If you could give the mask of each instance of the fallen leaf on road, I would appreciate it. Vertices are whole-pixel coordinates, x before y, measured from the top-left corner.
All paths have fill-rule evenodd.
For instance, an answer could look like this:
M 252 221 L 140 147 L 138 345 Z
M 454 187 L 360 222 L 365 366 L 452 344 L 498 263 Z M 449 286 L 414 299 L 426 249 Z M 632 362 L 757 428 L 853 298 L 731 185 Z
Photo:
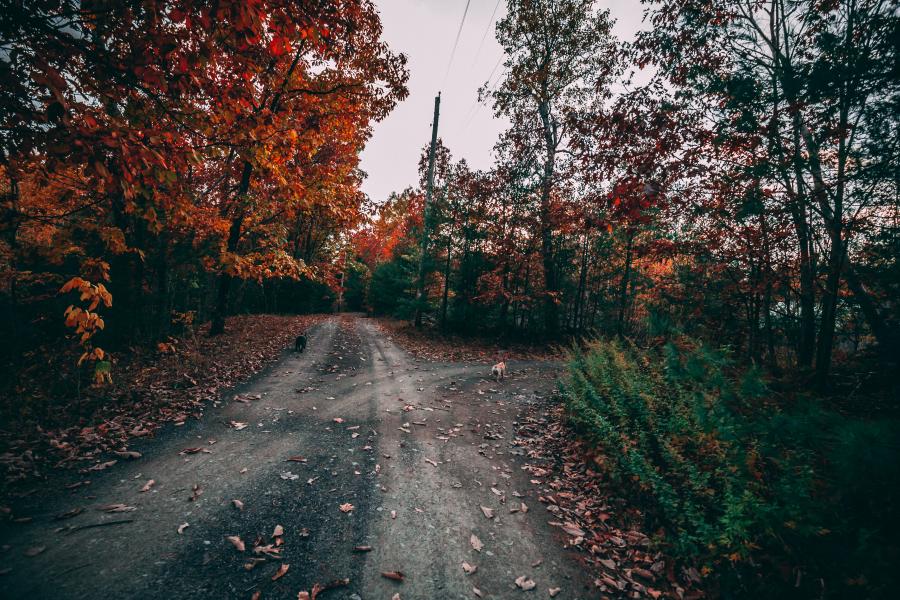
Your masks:
M 467 575 L 474 574 L 477 570 L 477 565 L 472 565 L 464 561 L 462 563 L 462 568 Z
M 246 468 L 242 468 L 239 472 L 240 474 L 244 474 L 248 472 L 248 469 Z
M 232 503 L 237 509 L 242 510 L 244 509 L 244 503 L 240 500 L 236 499 L 232 499 Z
M 106 512 L 111 513 L 128 512 L 135 511 L 137 507 L 129 506 L 124 504 L 118 503 L 103 506 L 96 509 Z
M 192 495 L 188 500 L 192 502 L 197 500 L 203 493 L 203 491 L 199 484 L 194 484 L 192 487 Z
M 307 591 L 302 591 L 298 593 L 298 595 L 297 599 L 300 600 L 311 600 L 310 595 Z
M 262 558 L 251 558 L 248 562 L 244 563 L 244 569 L 248 571 L 252 570 L 257 565 L 266 561 L 266 559 Z
M 23 554 L 27 557 L 34 557 L 42 553 L 46 550 L 46 546 L 37 546 L 35 547 L 31 547 L 25 550 Z
M 255 591 L 251 597 L 251 600 L 260 600 L 261 596 L 261 592 L 259 591 Z
M 344 419 L 340 417 L 337 417 L 333 419 L 333 423 L 334 422 L 338 424 L 344 423 L 345 421 Z
M 480 506 L 480 508 L 486 518 L 490 519 L 494 517 L 494 513 L 493 509 L 484 506 Z
M 247 427 L 248 423 L 244 422 L 230 421 L 230 426 L 236 430 L 241 430 Z
M 288 471 L 280 474 L 280 478 L 284 480 L 291 480 L 291 481 L 299 479 L 299 475 L 293 474 L 292 472 Z
M 505 494 L 502 491 L 494 487 L 490 487 L 491 491 L 496 495 L 501 497 Z
M 396 519 L 397 515 L 396 511 L 394 510 L 393 509 L 390 513 L 390 515 L 392 519 Z
M 239 536 L 226 536 L 225 539 L 229 541 L 239 552 L 244 552 L 246 548 L 244 543 Z
M 286 574 L 291 565 L 282 563 L 277 572 L 272 576 L 271 580 L 274 581 L 282 577 Z
M 339 506 L 340 511 L 345 513 L 349 513 L 350 512 L 354 509 L 354 505 L 350 503 L 344 503 Z
M 470 538 L 470 543 L 473 549 L 478 552 L 482 552 L 481 551 L 483 547 L 483 544 L 479 538 L 473 534 L 472 534 Z
M 179 534 L 183 534 L 184 530 L 188 527 L 189 527 L 189 523 L 186 522 L 182 524 L 177 528 L 177 533 Z
M 101 463 L 100 463 L 83 470 L 84 471 L 100 471 L 110 467 L 116 464 L 117 460 L 113 460 Z
M 151 479 L 150 478 L 140 490 L 140 492 L 148 492 L 152 487 L 155 483 L 155 480 Z
M 523 502 L 520 505 L 520 509 L 522 513 L 527 513 L 529 509 L 527 505 Z
M 554 597 L 560 593 L 561 589 L 562 588 L 557 587 L 555 588 L 549 588 L 548 592 L 550 597 Z
M 393 595 L 391 600 L 401 600 L 400 594 L 398 593 L 396 593 Z
M 354 551 L 357 552 L 368 552 L 372 550 L 372 547 L 367 545 L 362 545 L 354 547 Z
M 133 451 L 124 451 L 117 451 L 113 453 L 121 458 L 136 459 L 143 457 L 140 452 Z
M 402 582 L 404 580 L 404 576 L 402 572 L 398 571 L 388 571 L 383 573 L 382 571 L 381 576 L 389 579 Z
M 280 537 L 284 535 L 284 530 L 283 526 L 279 525 L 276 525 L 272 534 L 272 537 Z
M 189 447 L 191 448 L 186 448 L 179 452 L 179 455 L 184 455 L 200 453 L 212 453 L 209 449 L 202 447 Z
M 435 467 L 439 466 L 437 465 L 439 464 L 430 459 L 426 458 L 425 461 Z
M 350 582 L 349 578 L 335 580 L 325 585 L 315 583 L 311 591 L 311 595 L 310 600 L 316 600 L 318 596 L 321 592 L 336 588 L 349 586 Z
M 74 517 L 83 512 L 83 508 L 77 507 L 63 513 L 59 514 L 54 517 L 55 520 L 62 520 Z
M 581 528 L 574 524 L 566 522 L 562 527 L 565 532 L 575 537 L 583 537 L 587 534 Z
M 476 587 L 473 587 L 473 594 L 478 597 L 481 598 L 483 597 L 481 590 Z
M 536 583 L 532 580 L 525 576 L 521 576 L 515 580 L 515 584 L 524 591 L 532 590 L 536 587 Z
M 287 459 L 286 458 L 286 462 L 297 462 L 304 463 L 308 462 L 307 459 L 301 456 L 294 456 Z

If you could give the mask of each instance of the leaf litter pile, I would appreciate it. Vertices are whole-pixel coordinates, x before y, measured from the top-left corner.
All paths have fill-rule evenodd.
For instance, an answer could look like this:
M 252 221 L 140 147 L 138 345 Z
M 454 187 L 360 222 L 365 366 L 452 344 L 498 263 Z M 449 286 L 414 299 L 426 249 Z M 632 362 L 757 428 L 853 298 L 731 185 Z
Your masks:
M 33 476 L 41 476 L 41 468 L 64 467 L 93 471 L 106 469 L 119 460 L 140 458 L 140 454 L 127 450 L 128 440 L 150 436 L 166 422 L 180 424 L 191 418 L 201 418 L 206 401 L 216 401 L 223 390 L 253 375 L 278 358 L 287 347 L 291 346 L 296 335 L 325 317 L 318 315 L 288 316 L 265 315 L 229 317 L 224 335 L 213 337 L 207 335 L 208 325 L 201 327 L 194 336 L 180 338 L 158 350 L 134 350 L 129 354 L 122 354 L 114 369 L 113 385 L 97 389 L 82 390 L 83 400 L 57 401 L 60 408 L 54 411 L 56 425 L 43 428 L 33 420 L 25 419 L 6 423 L 0 437 L 0 485 L 6 485 Z M 45 394 L 42 379 L 45 374 L 35 372 L 23 378 L 21 397 Z M 4 406 L 11 405 L 11 399 L 4 398 L 0 400 Z M 106 454 L 110 460 L 97 461 Z
M 640 511 L 614 495 L 614 489 L 593 458 L 598 454 L 586 446 L 566 424 L 562 407 L 556 406 L 546 410 L 535 407 L 532 412 L 520 420 L 516 443 L 526 449 L 529 463 L 524 469 L 530 472 L 533 482 L 540 490 L 539 497 L 549 514 L 550 524 L 559 527 L 566 539 L 566 545 L 582 552 L 594 578 L 594 585 L 608 598 L 673 598 L 681 600 L 695 600 L 704 596 L 700 574 L 694 567 L 680 565 L 654 547 L 648 535 L 643 532 L 644 518 Z M 522 590 L 530 584 L 524 580 L 515 582 Z

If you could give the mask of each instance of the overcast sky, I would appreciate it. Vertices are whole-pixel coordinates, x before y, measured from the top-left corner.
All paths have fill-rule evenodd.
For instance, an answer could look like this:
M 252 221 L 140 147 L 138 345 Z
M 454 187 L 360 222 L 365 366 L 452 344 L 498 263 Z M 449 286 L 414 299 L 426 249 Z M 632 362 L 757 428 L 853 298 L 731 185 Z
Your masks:
M 506 0 L 501 0 L 492 23 L 491 18 L 498 0 L 471 0 L 452 64 L 450 56 L 467 0 L 375 0 L 382 18 L 385 40 L 393 50 L 407 55 L 410 74 L 408 85 L 409 95 L 384 121 L 375 125 L 374 134 L 362 155 L 362 169 L 369 174 L 362 188 L 375 202 L 382 202 L 390 193 L 418 183 L 418 154 L 430 140 L 434 98 L 438 91 L 442 91 L 439 135 L 456 159 L 466 158 L 472 168 L 487 169 L 492 165 L 492 149 L 506 123 L 493 117 L 490 106 L 477 105 L 477 89 L 486 81 L 502 56 L 502 51 L 494 36 L 494 24 L 505 12 Z M 597 4 L 610 10 L 617 23 L 615 31 L 620 38 L 631 38 L 641 23 L 642 9 L 638 0 L 598 0 Z M 491 77 L 491 83 L 498 79 L 503 69 L 501 64 Z

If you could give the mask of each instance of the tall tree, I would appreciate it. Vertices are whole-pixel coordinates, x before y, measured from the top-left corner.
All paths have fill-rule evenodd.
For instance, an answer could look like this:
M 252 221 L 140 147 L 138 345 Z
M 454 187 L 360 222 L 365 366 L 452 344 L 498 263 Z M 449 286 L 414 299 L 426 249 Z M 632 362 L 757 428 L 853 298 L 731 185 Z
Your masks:
M 612 24 L 608 10 L 599 10 L 591 0 L 508 0 L 508 13 L 497 25 L 497 38 L 507 56 L 504 65 L 506 74 L 493 94 L 495 112 L 510 119 L 514 135 L 530 154 L 540 157 L 540 234 L 544 281 L 544 323 L 547 336 L 557 336 L 559 328 L 560 283 L 557 276 L 554 242 L 555 217 L 552 204 L 559 185 L 557 170 L 560 152 L 566 150 L 567 132 L 561 115 L 587 101 L 590 95 L 604 90 L 617 70 L 616 45 L 611 35 Z

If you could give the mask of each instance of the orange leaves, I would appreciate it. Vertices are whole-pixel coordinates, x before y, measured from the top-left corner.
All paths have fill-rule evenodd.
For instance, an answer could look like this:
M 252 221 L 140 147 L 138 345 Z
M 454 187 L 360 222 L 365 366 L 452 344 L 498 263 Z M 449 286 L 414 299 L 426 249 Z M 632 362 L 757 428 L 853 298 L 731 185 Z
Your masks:
M 290 41 L 285 37 L 277 34 L 269 43 L 269 51 L 272 55 L 277 57 L 286 54 L 291 51 Z

